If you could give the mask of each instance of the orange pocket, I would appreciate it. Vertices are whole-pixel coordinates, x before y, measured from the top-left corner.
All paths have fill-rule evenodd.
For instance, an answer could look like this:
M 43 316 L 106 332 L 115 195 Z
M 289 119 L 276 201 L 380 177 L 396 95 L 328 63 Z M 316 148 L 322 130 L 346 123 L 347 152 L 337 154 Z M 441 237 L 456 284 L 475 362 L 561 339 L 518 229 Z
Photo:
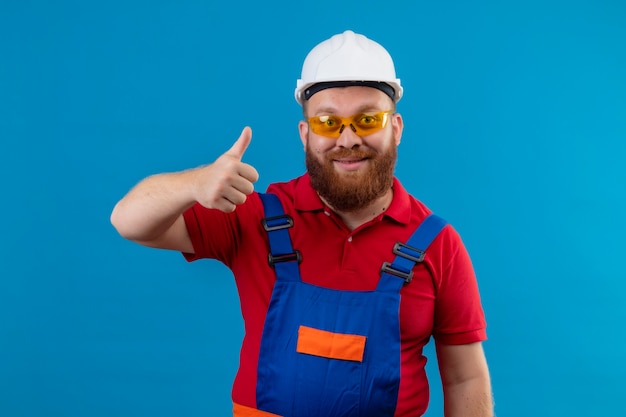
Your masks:
M 236 417 L 281 417 L 279 415 L 263 411 L 235 403 L 233 403 L 233 416 Z
M 336 333 L 317 329 L 300 325 L 298 333 L 297 352 L 301 353 L 330 358 L 362 362 L 366 340 L 366 336 Z

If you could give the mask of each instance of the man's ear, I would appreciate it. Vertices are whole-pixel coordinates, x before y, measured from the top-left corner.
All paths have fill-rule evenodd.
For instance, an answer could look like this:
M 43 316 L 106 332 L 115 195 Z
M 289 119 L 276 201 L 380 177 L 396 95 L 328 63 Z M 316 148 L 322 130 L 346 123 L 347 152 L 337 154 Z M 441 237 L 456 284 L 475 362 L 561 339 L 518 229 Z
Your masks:
M 400 144 L 403 130 L 403 120 L 401 114 L 395 112 L 392 116 L 392 128 L 396 145 L 397 146 Z
M 304 148 L 306 149 L 308 140 L 309 126 L 307 122 L 303 120 L 299 122 L 298 126 L 300 138 L 302 142 Z

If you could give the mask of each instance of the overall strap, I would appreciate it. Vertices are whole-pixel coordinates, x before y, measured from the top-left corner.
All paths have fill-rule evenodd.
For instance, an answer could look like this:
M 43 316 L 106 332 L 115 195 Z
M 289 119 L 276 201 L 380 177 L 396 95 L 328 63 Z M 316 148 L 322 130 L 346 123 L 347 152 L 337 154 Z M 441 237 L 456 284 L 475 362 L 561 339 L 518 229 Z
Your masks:
M 293 249 L 288 229 L 293 226 L 293 219 L 284 213 L 284 210 L 280 201 L 276 195 L 269 193 L 259 193 L 265 212 L 265 217 L 261 220 L 263 227 L 268 235 L 270 250 L 268 257 L 268 262 L 276 271 L 277 279 L 295 281 L 300 281 L 300 276 L 298 264 L 301 262 L 301 255 L 299 251 Z
M 397 242 L 393 248 L 393 253 L 397 255 L 392 262 L 384 262 L 381 268 L 381 279 L 379 283 L 379 288 L 390 285 L 401 288 L 402 284 L 411 282 L 413 275 L 413 269 L 416 264 L 424 260 L 426 250 L 438 234 L 447 224 L 446 220 L 436 215 L 432 214 L 425 218 L 411 236 L 406 243 Z M 398 285 L 392 284 L 400 282 Z M 397 279 L 399 276 L 402 280 Z

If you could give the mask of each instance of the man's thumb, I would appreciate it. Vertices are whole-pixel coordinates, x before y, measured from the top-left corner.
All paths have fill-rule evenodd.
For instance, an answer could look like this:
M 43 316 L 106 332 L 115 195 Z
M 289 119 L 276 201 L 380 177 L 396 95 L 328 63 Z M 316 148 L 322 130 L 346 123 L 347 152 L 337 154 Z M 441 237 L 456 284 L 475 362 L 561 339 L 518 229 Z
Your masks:
M 243 157 L 243 156 L 251 141 L 252 135 L 252 131 L 250 127 L 246 126 L 243 130 L 240 136 L 237 140 L 232 146 L 226 153 L 231 156 L 238 158 L 240 161 Z

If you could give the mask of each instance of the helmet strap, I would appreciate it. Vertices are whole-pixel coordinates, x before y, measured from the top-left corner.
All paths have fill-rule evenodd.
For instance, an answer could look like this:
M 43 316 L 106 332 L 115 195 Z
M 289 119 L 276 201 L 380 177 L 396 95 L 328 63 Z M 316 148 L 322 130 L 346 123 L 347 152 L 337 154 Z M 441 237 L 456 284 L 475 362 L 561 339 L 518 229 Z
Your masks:
M 322 82 L 314 84 L 307 88 L 304 92 L 304 99 L 307 100 L 312 96 L 318 92 L 330 88 L 356 86 L 361 86 L 375 88 L 385 93 L 395 102 L 395 91 L 392 86 L 384 82 L 370 81 L 332 81 L 330 82 Z

